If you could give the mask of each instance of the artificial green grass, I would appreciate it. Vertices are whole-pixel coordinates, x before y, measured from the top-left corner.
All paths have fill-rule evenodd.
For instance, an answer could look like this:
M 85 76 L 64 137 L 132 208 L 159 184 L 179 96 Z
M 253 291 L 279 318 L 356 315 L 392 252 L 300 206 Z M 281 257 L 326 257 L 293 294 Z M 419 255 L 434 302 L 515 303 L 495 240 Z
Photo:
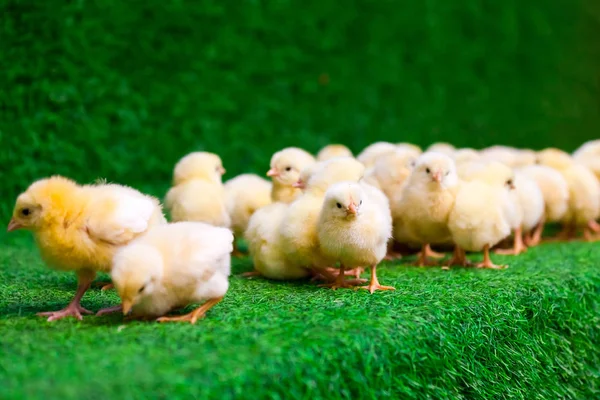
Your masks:
M 380 282 L 396 286 L 396 292 L 375 292 L 324 289 L 307 282 L 277 282 L 233 276 L 228 296 L 195 325 L 123 322 L 120 315 L 102 317 L 86 316 L 81 323 L 71 319 L 48 323 L 34 312 L 58 309 L 68 303 L 76 287 L 73 275 L 46 270 L 26 235 L 16 237 L 0 246 L 0 379 L 3 399 L 38 398 L 202 398 L 206 399 L 249 398 L 255 399 L 380 398 L 490 399 L 495 398 L 552 399 L 560 398 L 589 399 L 600 396 L 600 295 L 600 246 L 586 243 L 545 244 L 518 257 L 497 257 L 499 261 L 511 264 L 508 270 L 496 271 L 455 268 L 450 271 L 388 263 L 380 267 Z M 103 292 L 96 288 L 86 293 L 82 305 L 93 310 L 118 303 L 115 291 Z M 234 260 L 235 274 L 251 269 L 250 259 Z

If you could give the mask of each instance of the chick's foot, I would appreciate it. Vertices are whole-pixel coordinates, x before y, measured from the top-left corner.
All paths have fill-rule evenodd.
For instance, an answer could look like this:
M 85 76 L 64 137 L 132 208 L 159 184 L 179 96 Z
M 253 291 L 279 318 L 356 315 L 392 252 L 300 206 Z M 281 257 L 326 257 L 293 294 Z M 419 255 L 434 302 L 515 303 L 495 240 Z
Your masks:
M 101 291 L 104 291 L 109 290 L 114 288 L 114 284 L 112 283 L 108 283 L 110 284 L 107 284 L 101 287 Z
M 440 257 L 440 253 L 436 253 L 431 250 L 429 244 L 425 244 L 422 248 L 421 252 L 418 253 L 418 258 L 414 265 L 421 267 L 429 266 L 433 266 L 438 265 L 434 262 L 429 260 L 429 258 L 438 258 L 444 257 L 443 253 Z
M 249 278 L 256 277 L 261 277 L 262 275 L 260 272 L 256 271 L 249 271 L 251 272 L 247 272 L 240 274 L 240 276 Z
M 319 285 L 319 287 L 326 287 L 335 290 L 339 288 L 352 288 L 358 284 L 366 282 L 366 280 L 358 279 L 346 280 L 345 268 L 342 266 L 339 270 L 338 274 L 336 278 L 333 282 L 328 283 Z
M 392 261 L 397 260 L 402 258 L 402 254 L 400 252 L 392 251 L 394 250 L 389 250 L 384 259 L 384 260 L 388 261 Z
M 86 309 L 81 306 L 78 301 L 77 303 L 72 302 L 72 303 L 62 310 L 58 311 L 44 312 L 37 313 L 36 315 L 45 317 L 49 317 L 47 320 L 48 322 L 57 320 L 68 317 L 74 317 L 79 320 L 83 320 L 82 314 L 93 314 L 93 312 Z
M 218 298 L 216 299 L 212 299 L 207 301 L 201 306 L 189 313 L 181 316 L 163 317 L 157 319 L 158 322 L 189 322 L 194 325 L 198 319 L 205 317 L 207 311 L 213 307 L 220 302 L 223 298 Z
M 468 260 L 467 260 L 465 251 L 461 248 L 457 246 L 456 246 L 453 253 L 452 257 L 444 269 L 449 269 L 449 267 L 454 266 L 469 266 L 474 264 Z
M 116 306 L 115 306 L 102 309 L 98 311 L 95 315 L 98 316 L 106 315 L 111 314 L 122 311 L 122 306 L 120 305 Z
M 506 255 L 519 255 L 527 251 L 527 248 L 523 242 L 523 235 L 521 229 L 516 229 L 515 234 L 513 245 L 513 248 L 507 249 L 499 249 L 495 250 L 495 254 Z
M 486 245 L 483 250 L 484 255 L 484 259 L 483 262 L 476 264 L 477 269 L 478 268 L 499 269 L 504 269 L 509 267 L 506 265 L 497 265 L 492 262 L 490 257 L 489 250 L 489 245 Z
M 372 266 L 374 267 L 371 267 L 371 279 L 369 285 L 359 287 L 360 289 L 364 289 L 369 291 L 372 295 L 375 291 L 380 290 L 395 290 L 395 288 L 391 286 L 384 286 L 379 283 L 376 273 L 376 266 Z

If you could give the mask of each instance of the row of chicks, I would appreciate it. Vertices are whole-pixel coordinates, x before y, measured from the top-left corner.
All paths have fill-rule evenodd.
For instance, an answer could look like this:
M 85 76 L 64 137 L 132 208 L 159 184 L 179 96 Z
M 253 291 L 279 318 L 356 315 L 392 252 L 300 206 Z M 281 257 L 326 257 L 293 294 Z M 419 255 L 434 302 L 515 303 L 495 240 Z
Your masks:
M 174 222 L 167 223 L 159 200 L 128 187 L 102 182 L 84 186 L 59 175 L 34 182 L 17 199 L 8 230 L 26 229 L 33 233 L 42 258 L 51 268 L 77 273 L 78 289 L 70 305 L 59 311 L 43 312 L 49 321 L 92 313 L 79 304 L 98 272 L 109 272 L 122 304 L 101 310 L 97 314 L 121 311 L 135 318 L 196 322 L 227 293 L 231 252 L 235 253 L 234 236 L 246 238 L 256 271 L 248 275 L 260 275 L 273 279 L 296 279 L 311 276 L 325 280 L 325 287 L 357 287 L 363 267 L 371 267 L 371 281 L 363 287 L 371 291 L 394 289 L 379 284 L 375 268 L 384 257 L 398 257 L 394 250 L 397 243 L 420 248 L 419 265 L 427 265 L 435 254 L 429 246 L 454 246 L 454 255 L 447 265 L 469 265 L 464 251 L 484 251 L 484 261 L 477 266 L 496 268 L 489 256 L 490 249 L 514 232 L 514 247 L 508 251 L 517 254 L 540 242 L 544 224 L 556 221 L 564 226 L 560 238 L 569 239 L 582 229 L 587 240 L 593 240 L 600 229 L 596 222 L 600 209 L 600 168 L 596 165 L 600 151 L 600 141 L 587 143 L 571 156 L 554 148 L 536 152 L 496 146 L 485 150 L 455 149 L 446 144 L 436 144 L 424 152 L 410 144 L 375 143 L 354 158 L 348 149 L 340 145 L 327 146 L 315 157 L 299 148 L 287 148 L 273 155 L 268 173 L 273 183 L 248 173 L 222 184 L 223 166 L 219 157 L 209 153 L 191 153 L 175 166 L 173 187 L 164 200 Z M 168 317 L 168 312 L 200 301 L 205 303 L 188 314 Z
M 270 279 L 287 280 L 313 276 L 328 281 L 325 285 L 333 288 L 354 286 L 362 281 L 358 278 L 365 266 L 371 267 L 371 278 L 366 290 L 394 289 L 379 285 L 375 267 L 384 258 L 396 258 L 401 255 L 394 250 L 399 243 L 409 248 L 420 248 L 418 266 L 433 264 L 431 259 L 443 256 L 431 250 L 431 246 L 454 247 L 454 254 L 444 267 L 470 265 L 464 252 L 483 252 L 484 259 L 477 267 L 502 268 L 491 261 L 490 250 L 513 234 L 513 246 L 508 249 L 496 249 L 500 254 L 519 254 L 540 243 L 546 223 L 560 223 L 564 227 L 559 238 L 572 239 L 580 229 L 587 240 L 593 240 L 600 229 L 596 221 L 600 214 L 600 168 L 596 165 L 600 149 L 600 141 L 586 143 L 572 155 L 557 149 L 536 151 L 497 146 L 478 151 L 473 149 L 457 149 L 446 143 L 434 144 L 424 152 L 413 144 L 378 142 L 369 146 L 356 157 L 344 145 L 328 145 L 315 156 L 299 148 L 287 148 L 273 154 L 267 176 L 272 177 L 272 183 L 252 174 L 241 175 L 221 184 L 222 165 L 219 157 L 209 153 L 193 153 L 183 158 L 175 167 L 174 186 L 167 194 L 165 203 L 174 220 L 195 220 L 231 228 L 236 237 L 245 237 L 256 271 L 245 275 L 260 275 Z M 352 275 L 356 279 L 346 280 L 345 275 Z

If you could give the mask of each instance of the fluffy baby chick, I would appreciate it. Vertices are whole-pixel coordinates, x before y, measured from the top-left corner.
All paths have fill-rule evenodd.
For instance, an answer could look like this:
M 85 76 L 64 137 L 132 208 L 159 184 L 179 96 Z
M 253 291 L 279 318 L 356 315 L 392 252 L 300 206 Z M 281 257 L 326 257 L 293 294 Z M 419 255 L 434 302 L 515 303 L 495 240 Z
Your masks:
M 599 217 L 600 211 L 600 183 L 593 173 L 586 167 L 574 161 L 567 152 L 551 148 L 538 153 L 538 160 L 540 164 L 549 166 L 555 168 L 562 174 L 566 181 L 569 188 L 569 207 L 567 212 L 563 219 L 563 230 L 559 236 L 560 238 L 567 239 L 574 237 L 578 229 L 583 228 L 585 239 L 589 241 L 595 239 L 593 233 L 600 233 L 600 228 L 595 221 Z
M 390 201 L 401 191 L 404 184 L 411 172 L 419 155 L 413 150 L 402 150 L 398 149 L 381 156 L 374 166 L 366 172 L 364 181 L 380 189 L 387 197 Z
M 323 163 L 324 162 L 317 162 L 303 169 L 300 174 L 297 182 L 293 184 L 293 187 L 296 188 L 301 189 L 303 192 L 306 187 L 307 182 L 314 173 Z
M 415 153 L 417 156 L 423 153 L 422 148 L 414 144 L 406 142 L 400 142 L 402 143 L 397 143 L 397 149 L 402 150 L 407 150 Z
M 271 197 L 272 183 L 254 174 L 243 174 L 229 180 L 224 184 L 226 209 L 231 219 L 231 228 L 236 238 L 242 237 L 247 228 L 250 218 L 255 211 L 271 203 Z M 241 254 L 237 248 L 234 240 L 234 255 Z
M 266 175 L 271 177 L 273 181 L 272 194 L 272 202 L 279 202 L 290 203 L 301 194 L 301 190 L 293 186 L 298 180 L 301 171 L 308 167 L 316 162 L 314 157 L 309 153 L 299 148 L 289 147 L 274 154 L 271 159 L 270 167 Z
M 344 270 L 349 267 L 354 268 L 362 266 L 371 266 L 371 279 L 369 285 L 362 287 L 372 293 L 376 290 L 394 290 L 393 286 L 380 286 L 376 273 L 376 268 L 386 254 L 388 240 L 391 236 L 392 227 L 389 208 L 385 209 L 380 204 L 371 201 L 371 197 L 364 189 L 363 185 L 352 182 L 341 182 L 330 187 L 327 191 L 318 222 L 318 237 L 320 245 L 320 251 L 328 258 L 340 262 L 340 272 L 332 288 L 352 286 L 345 279 Z
M 397 145 L 387 142 L 377 142 L 368 146 L 357 156 L 357 160 L 361 162 L 367 169 L 373 166 L 380 156 L 386 153 L 394 151 L 397 149 Z
M 524 237 L 529 237 L 531 233 L 542 221 L 544 214 L 545 203 L 543 194 L 536 181 L 518 170 L 514 172 L 514 183 L 515 190 L 512 191 L 520 219 L 519 223 L 514 229 L 513 249 L 500 249 L 495 251 L 499 254 L 508 254 L 517 255 L 527 250 L 527 247 L 524 241 Z
M 481 170 L 477 179 L 460 183 L 453 206 L 448 219 L 448 227 L 455 245 L 455 251 L 449 265 L 468 265 L 464 251 L 484 251 L 484 261 L 476 265 L 480 268 L 504 268 L 493 263 L 488 250 L 510 235 L 511 229 L 508 218 L 516 213 L 514 200 L 510 196 L 510 191 L 514 189 L 514 175 L 512 169 L 499 162 L 487 163 L 485 169 Z
M 448 156 L 452 156 L 455 150 L 456 150 L 454 146 L 448 143 L 444 142 L 438 142 L 430 145 L 425 151 L 429 153 L 432 152 L 444 154 Z
M 535 246 L 540 243 L 545 223 L 556 223 L 562 221 L 569 207 L 569 188 L 562 174 L 553 168 L 541 165 L 532 165 L 519 169 L 519 171 L 532 179 L 536 182 L 542 193 L 545 205 L 544 214 L 541 221 L 530 235 L 525 235 L 525 243 L 529 246 Z
M 595 140 L 589 141 L 585 143 L 573 153 L 573 159 L 577 162 L 585 166 L 591 170 L 596 176 L 600 181 L 600 140 Z
M 230 230 L 198 222 L 179 222 L 155 227 L 145 234 L 119 250 L 114 257 L 114 265 L 111 275 L 118 293 L 122 301 L 122 312 L 126 315 L 131 311 L 134 318 L 158 318 L 159 322 L 176 321 L 188 321 L 193 324 L 224 297 L 228 289 L 228 277 L 230 273 L 230 254 L 233 249 L 233 236 Z M 162 317 L 173 309 L 204 301 L 203 305 L 186 315 L 171 317 Z
M 175 165 L 173 180 L 173 186 L 168 192 L 165 199 L 165 206 L 169 210 L 172 220 L 176 222 L 183 221 L 189 221 L 204 222 L 215 226 L 228 227 L 232 223 L 225 204 L 225 195 L 221 177 L 225 172 L 220 157 L 215 154 L 206 152 L 193 152 L 184 157 Z
M 463 149 L 458 149 L 451 155 L 454 161 L 457 166 L 464 163 L 475 162 L 480 161 L 482 157 L 479 152 L 474 149 L 470 148 L 461 148 Z
M 61 311 L 38 313 L 42 316 L 48 316 L 48 322 L 70 316 L 81 319 L 83 314 L 91 313 L 80 305 L 80 301 L 94 279 L 97 271 L 108 272 L 112 266 L 112 259 L 116 250 L 147 231 L 153 226 L 166 223 L 159 201 L 153 197 L 147 196 L 131 188 L 114 184 L 79 185 L 73 181 L 59 176 L 35 181 L 28 189 L 17 198 L 12 218 L 6 230 L 26 229 L 33 232 L 43 260 L 51 267 L 59 270 L 76 272 L 78 280 L 78 287 L 74 298 L 66 308 Z
M 343 181 L 352 181 L 356 182 L 364 176 L 364 166 L 355 159 L 347 157 L 333 159 L 323 163 L 311 176 L 306 186 L 304 193 L 287 208 L 285 216 L 279 230 L 281 237 L 283 250 L 290 261 L 299 267 L 316 269 L 319 273 L 325 268 L 331 266 L 332 262 L 319 251 L 319 246 L 317 230 L 317 223 L 327 189 L 335 183 Z
M 419 257 L 418 266 L 425 266 L 428 262 L 428 256 L 435 256 L 428 246 L 432 243 L 442 243 L 448 241 L 451 236 L 447 226 L 449 213 L 452 209 L 458 184 L 458 178 L 454 162 L 450 157 L 440 153 L 426 152 L 417 159 L 415 167 L 404 188 L 399 202 L 395 205 L 397 218 L 396 217 L 394 230 L 405 230 L 423 246 Z
M 351 150 L 347 147 L 341 144 L 331 144 L 322 148 L 317 155 L 317 161 L 326 161 L 338 157 L 353 157 Z

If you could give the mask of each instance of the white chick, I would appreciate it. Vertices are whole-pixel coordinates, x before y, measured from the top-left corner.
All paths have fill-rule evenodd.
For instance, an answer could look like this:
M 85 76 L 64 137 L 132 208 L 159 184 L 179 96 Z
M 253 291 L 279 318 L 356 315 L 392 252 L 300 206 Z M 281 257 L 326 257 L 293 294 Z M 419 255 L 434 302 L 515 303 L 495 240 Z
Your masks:
M 541 241 L 545 223 L 556 223 L 562 221 L 569 207 L 569 188 L 562 174 L 553 168 L 541 165 L 531 165 L 519 169 L 520 172 L 535 180 L 543 195 L 545 206 L 544 215 L 542 219 L 531 234 L 525 236 L 525 244 L 530 247 L 538 245 Z
M 493 264 L 489 254 L 491 248 L 510 235 L 511 228 L 507 217 L 516 213 L 514 200 L 510 196 L 510 191 L 514 189 L 514 175 L 512 169 L 499 162 L 493 162 L 486 165 L 479 175 L 479 179 L 460 183 L 454 204 L 448 219 L 448 227 L 455 245 L 455 252 L 448 265 L 468 265 L 464 251 L 484 251 L 484 260 L 476 267 L 497 269 L 504 267 Z
M 527 250 L 527 246 L 524 242 L 524 237 L 529 237 L 531 233 L 543 220 L 545 206 L 543 194 L 536 181 L 518 170 L 514 172 L 514 183 L 515 190 L 510 193 L 514 193 L 514 198 L 520 219 L 519 225 L 513 228 L 514 234 L 513 249 L 498 249 L 495 253 L 517 255 Z
M 331 266 L 332 260 L 323 256 L 319 249 L 317 226 L 318 217 L 323 203 L 325 193 L 329 187 L 335 183 L 343 181 L 352 181 L 356 182 L 362 178 L 364 173 L 364 166 L 354 158 L 336 158 L 323 163 L 311 176 L 302 195 L 289 206 L 279 230 L 282 240 L 282 247 L 289 260 L 299 267 L 312 268 L 321 273 L 325 268 Z
M 255 211 L 271 203 L 271 197 L 272 183 L 254 174 L 243 174 L 229 180 L 224 184 L 226 207 L 228 213 L 231 219 L 231 228 L 236 238 L 243 237 L 248 225 L 250 218 Z M 233 255 L 239 255 L 241 254 L 234 240 L 234 250 Z
M 600 139 L 586 142 L 573 153 L 573 159 L 577 162 L 585 166 L 591 170 L 596 176 L 600 181 Z
M 595 221 L 599 216 L 600 212 L 600 183 L 593 173 L 586 167 L 574 161 L 567 152 L 551 148 L 538 153 L 538 160 L 540 164 L 549 166 L 555 168 L 562 174 L 566 181 L 569 188 L 569 207 L 567 212 L 563 219 L 563 230 L 558 238 L 569 239 L 575 236 L 578 229 L 583 228 L 585 239 L 589 241 L 595 240 L 593 233 L 600 233 L 600 228 Z
M 216 154 L 204 152 L 194 152 L 183 157 L 176 165 L 174 171 L 173 186 L 168 192 L 165 199 L 165 206 L 170 212 L 171 218 L 174 222 L 183 221 L 189 221 L 204 222 L 215 226 L 230 227 L 231 220 L 226 208 L 224 190 L 222 182 L 222 176 L 225 172 L 220 157 Z
M 429 153 L 432 152 L 444 154 L 448 156 L 452 156 L 456 150 L 454 146 L 448 143 L 444 142 L 438 142 L 430 145 L 425 151 Z
M 428 264 L 428 256 L 438 256 L 430 250 L 430 244 L 443 243 L 449 240 L 450 234 L 447 226 L 449 213 L 452 209 L 457 188 L 459 182 L 454 162 L 450 157 L 440 153 L 426 152 L 417 159 L 416 165 L 403 190 L 399 202 L 394 206 L 397 217 L 394 222 L 394 235 L 399 230 L 406 230 L 412 238 L 416 239 L 422 246 L 422 250 L 419 256 L 418 265 L 423 266 Z M 396 240 L 400 239 L 395 236 Z
M 145 235 L 140 237 L 118 251 L 115 256 L 111 276 L 122 302 L 122 312 L 126 315 L 131 311 L 134 318 L 158 318 L 159 322 L 174 321 L 188 321 L 194 323 L 223 298 L 229 288 L 228 277 L 230 273 L 230 253 L 233 249 L 233 236 L 230 230 L 196 222 L 179 222 L 155 227 Z M 205 301 L 203 305 L 186 315 L 171 317 L 161 317 L 172 310 Z
M 340 272 L 336 280 L 331 286 L 333 288 L 354 286 L 345 280 L 344 271 L 347 267 L 354 268 L 367 265 L 371 267 L 371 279 L 369 285 L 362 287 L 372 293 L 377 290 L 395 290 L 392 286 L 380 286 L 376 273 L 376 268 L 386 254 L 388 241 L 391 236 L 391 227 L 390 210 L 382 208 L 380 204 L 371 201 L 371 197 L 364 189 L 363 185 L 352 182 L 342 182 L 331 186 L 327 191 L 318 222 L 318 237 L 320 245 L 320 250 L 326 257 L 340 262 Z
M 316 162 L 315 158 L 309 153 L 302 149 L 294 147 L 289 147 L 278 152 L 273 155 L 270 162 L 270 168 L 266 175 L 273 179 L 272 196 L 272 202 L 279 202 L 290 203 L 301 194 L 301 190 L 293 186 L 297 181 L 302 170 Z
M 318 153 L 316 157 L 317 161 L 326 161 L 338 157 L 353 157 L 351 150 L 347 147 L 341 144 L 331 144 L 322 148 Z
M 394 151 L 397 149 L 397 146 L 391 143 L 387 142 L 377 142 L 368 146 L 357 156 L 357 160 L 361 162 L 366 168 L 372 167 L 378 159 L 378 158 L 386 153 Z

